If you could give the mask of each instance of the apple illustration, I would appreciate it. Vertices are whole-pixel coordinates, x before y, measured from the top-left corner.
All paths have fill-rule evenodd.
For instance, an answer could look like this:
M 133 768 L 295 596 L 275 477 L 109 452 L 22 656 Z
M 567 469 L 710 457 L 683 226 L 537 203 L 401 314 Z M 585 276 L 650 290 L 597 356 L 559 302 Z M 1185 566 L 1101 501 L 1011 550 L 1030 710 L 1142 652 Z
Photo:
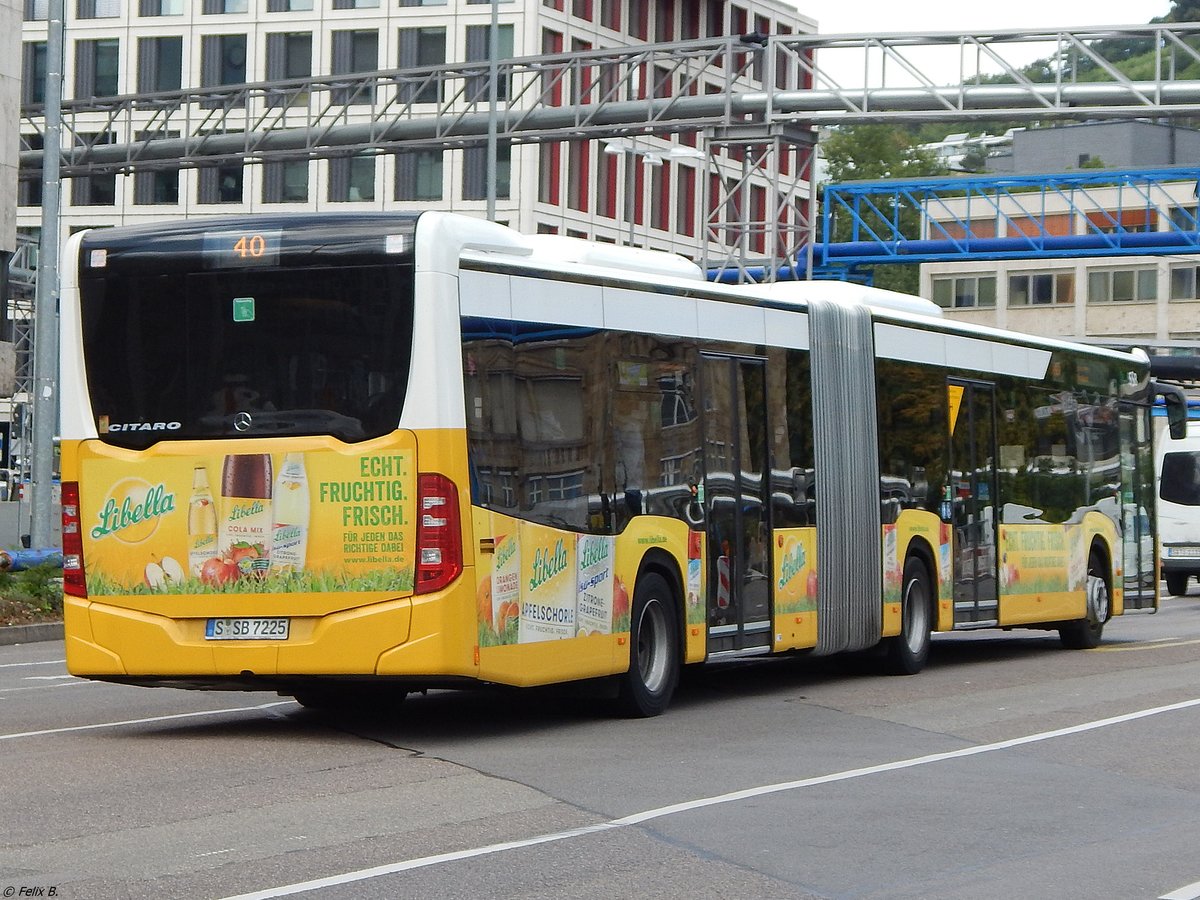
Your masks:
M 237 578 L 239 571 L 236 564 L 222 557 L 214 557 L 205 561 L 200 570 L 200 579 L 205 584 L 218 587 Z
M 618 620 L 629 614 L 630 610 L 628 591 L 620 578 L 616 578 L 614 584 L 613 611 L 614 619 Z
M 145 584 L 155 591 L 168 589 L 174 584 L 182 582 L 186 576 L 181 564 L 171 556 L 160 559 L 152 558 L 145 568 L 144 575 Z

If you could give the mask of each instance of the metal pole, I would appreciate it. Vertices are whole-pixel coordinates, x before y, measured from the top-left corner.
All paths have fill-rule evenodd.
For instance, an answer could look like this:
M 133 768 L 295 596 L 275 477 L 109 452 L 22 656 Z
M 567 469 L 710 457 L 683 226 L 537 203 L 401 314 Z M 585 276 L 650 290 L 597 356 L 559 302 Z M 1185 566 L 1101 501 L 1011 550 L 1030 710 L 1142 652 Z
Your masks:
M 496 221 L 497 181 L 498 77 L 499 29 L 498 20 L 499 0 L 491 0 L 491 20 L 489 34 L 489 100 L 487 146 L 487 217 L 489 221 Z
M 818 213 L 817 177 L 819 141 L 819 132 L 813 131 L 812 140 L 808 147 L 808 221 L 807 225 L 808 235 L 806 251 L 806 280 L 814 280 L 814 270 L 815 245 L 817 233 L 816 220 Z
M 627 246 L 635 246 L 635 210 L 634 195 L 636 188 L 636 167 L 638 160 L 636 137 L 631 137 L 627 153 L 625 154 L 626 166 L 625 209 L 628 231 Z
M 34 322 L 33 432 L 31 479 L 32 509 L 30 538 L 32 548 L 44 548 L 52 545 L 52 491 L 55 449 L 54 441 L 58 418 L 56 389 L 58 362 L 58 264 L 60 191 L 60 146 L 63 55 L 64 0 L 49 0 L 45 103 L 45 117 L 42 186 L 42 208 L 38 274 L 35 299 Z

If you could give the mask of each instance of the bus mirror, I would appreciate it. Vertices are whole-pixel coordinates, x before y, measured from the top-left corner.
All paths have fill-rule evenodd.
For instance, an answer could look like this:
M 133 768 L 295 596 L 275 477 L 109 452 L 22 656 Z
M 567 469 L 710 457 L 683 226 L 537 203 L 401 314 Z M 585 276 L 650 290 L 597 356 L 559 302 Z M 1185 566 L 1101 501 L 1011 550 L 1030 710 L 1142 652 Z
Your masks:
M 1174 441 L 1186 437 L 1188 412 L 1186 395 L 1180 388 L 1170 385 L 1154 382 L 1153 389 L 1163 400 L 1166 409 L 1170 436 Z

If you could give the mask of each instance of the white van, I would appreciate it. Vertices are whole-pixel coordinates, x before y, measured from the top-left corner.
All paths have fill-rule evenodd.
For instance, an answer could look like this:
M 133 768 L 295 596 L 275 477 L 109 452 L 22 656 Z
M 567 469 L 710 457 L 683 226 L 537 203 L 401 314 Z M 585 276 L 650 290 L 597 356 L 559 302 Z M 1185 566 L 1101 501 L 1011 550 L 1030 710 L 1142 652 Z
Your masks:
M 1186 595 L 1189 581 L 1192 576 L 1200 577 L 1200 421 L 1190 420 L 1188 424 L 1187 437 L 1176 440 L 1163 439 L 1156 442 L 1156 475 L 1158 482 L 1158 514 L 1162 569 L 1169 594 L 1176 596 Z

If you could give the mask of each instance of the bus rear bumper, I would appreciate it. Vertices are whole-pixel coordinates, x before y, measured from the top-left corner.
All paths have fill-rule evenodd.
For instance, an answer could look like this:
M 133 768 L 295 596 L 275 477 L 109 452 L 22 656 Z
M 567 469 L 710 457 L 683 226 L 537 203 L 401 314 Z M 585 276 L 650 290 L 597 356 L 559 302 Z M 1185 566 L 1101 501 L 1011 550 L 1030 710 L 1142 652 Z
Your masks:
M 201 686 L 210 679 L 215 687 L 225 677 L 272 679 L 281 676 L 374 676 L 381 658 L 409 642 L 412 619 L 412 598 L 398 598 L 321 616 L 291 617 L 288 640 L 206 640 L 204 618 L 176 618 L 101 603 L 68 598 L 64 617 L 68 672 L 81 677 L 121 677 L 143 682 L 188 680 Z

